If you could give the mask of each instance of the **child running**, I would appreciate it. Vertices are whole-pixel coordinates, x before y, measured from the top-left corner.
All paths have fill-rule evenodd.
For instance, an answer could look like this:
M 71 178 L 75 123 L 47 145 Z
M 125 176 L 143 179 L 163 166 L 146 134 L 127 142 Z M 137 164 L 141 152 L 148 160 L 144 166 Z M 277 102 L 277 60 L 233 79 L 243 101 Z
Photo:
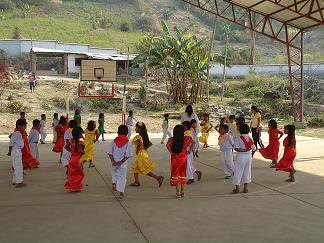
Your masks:
M 128 132 L 128 129 L 126 125 L 120 125 L 118 128 L 118 136 L 110 143 L 108 147 L 107 152 L 112 164 L 112 186 L 113 190 L 119 192 L 119 197 L 121 200 L 124 196 L 124 192 L 126 184 L 126 180 L 128 161 L 133 155 L 132 150 L 132 146 L 127 136 Z
M 192 135 L 194 143 L 194 149 L 193 147 L 194 156 L 198 158 L 199 156 L 198 154 L 201 149 L 201 144 L 200 144 L 198 135 L 199 133 L 197 121 L 194 119 L 192 119 L 191 122 L 191 127 Z
M 173 137 L 169 138 L 166 146 L 171 155 L 171 172 L 170 185 L 176 187 L 176 198 L 184 197 L 184 191 L 186 183 L 187 183 L 186 178 L 186 173 L 187 161 L 188 151 L 192 151 L 193 142 L 192 137 L 188 136 L 184 136 L 185 129 L 182 125 L 178 125 L 174 127 L 173 133 Z M 180 185 L 180 191 L 178 190 Z
M 223 165 L 225 175 L 225 179 L 230 179 L 234 172 L 233 154 L 233 150 L 234 144 L 232 136 L 228 134 L 229 130 L 229 126 L 226 124 L 224 124 L 220 126 L 219 131 L 220 135 L 218 139 L 218 143 L 220 147 L 221 153 L 221 161 Z
M 69 150 L 70 146 L 72 142 L 72 130 L 77 127 L 77 123 L 76 120 L 70 120 L 68 124 L 69 128 L 65 131 L 64 136 L 64 147 L 62 153 L 61 159 L 62 167 L 68 167 L 68 163 L 70 159 L 71 155 L 70 151 Z
M 243 192 L 248 194 L 248 185 L 251 181 L 251 173 L 252 155 L 252 151 L 256 149 L 254 142 L 249 136 L 250 129 L 248 125 L 244 123 L 239 125 L 239 130 L 241 135 L 235 139 L 234 145 L 234 149 L 237 153 L 236 163 L 235 166 L 233 183 L 235 186 L 233 193 L 240 193 L 240 186 L 241 180 L 244 184 L 244 188 Z
M 38 119 L 34 119 L 36 120 L 33 120 L 33 126 L 29 134 L 28 138 L 28 142 L 32 156 L 38 160 L 39 158 L 38 143 L 40 139 L 39 140 L 40 130 L 40 122 Z
M 11 156 L 12 162 L 13 171 L 14 171 L 13 175 L 12 184 L 16 186 L 16 188 L 23 187 L 27 185 L 23 182 L 23 169 L 22 154 L 22 150 L 24 146 L 24 141 L 21 133 L 18 130 L 11 134 L 9 145 L 9 151 L 7 155 Z M 27 125 L 26 120 L 24 119 L 18 119 L 16 122 L 16 128 L 20 130 L 25 130 Z
M 133 121 L 134 123 L 133 111 L 129 111 L 129 115 L 126 121 L 126 125 L 128 128 L 128 138 L 130 139 L 132 135 Z
M 104 113 L 100 113 L 99 115 L 98 122 L 99 126 L 98 124 L 99 137 L 101 134 L 102 140 L 103 141 L 107 141 L 104 138 L 104 134 L 106 133 L 105 130 L 105 120 Z
M 57 139 L 55 144 L 52 150 L 53 152 L 60 153 L 60 158 L 59 163 L 63 163 L 61 161 L 62 153 L 64 145 L 64 134 L 65 132 L 68 128 L 67 123 L 67 119 L 65 116 L 61 116 L 57 128 L 56 126 Z
M 160 188 L 162 185 L 164 180 L 164 176 L 159 176 L 153 173 L 152 171 L 157 167 L 156 163 L 149 160 L 148 150 L 152 145 L 152 144 L 149 139 L 147 132 L 146 125 L 142 122 L 137 122 L 136 125 L 136 131 L 137 135 L 133 138 L 132 143 L 135 147 L 136 154 L 136 158 L 135 162 L 131 165 L 131 170 L 134 174 L 134 182 L 130 184 L 130 186 L 139 187 L 140 185 L 139 178 L 139 174 L 146 175 L 156 179 Z
M 219 124 L 215 126 L 215 129 L 218 133 L 220 128 L 220 127 L 225 124 L 226 124 L 226 119 L 227 118 L 224 117 L 220 118 Z
M 279 130 L 277 128 L 277 122 L 273 119 L 272 119 L 268 121 L 269 145 L 268 143 L 268 146 L 266 148 L 262 147 L 259 149 L 259 151 L 264 158 L 272 160 L 271 164 L 270 165 L 269 164 L 270 168 L 275 168 L 278 160 L 278 156 L 280 145 L 279 139 L 283 136 L 283 133 Z
M 194 143 L 191 127 L 191 123 L 188 121 L 184 121 L 182 124 L 184 128 L 185 132 L 184 133 L 185 136 L 190 137 L 193 142 L 194 145 L 191 147 L 192 149 L 188 151 L 187 162 L 187 168 L 186 172 L 187 178 L 187 184 L 191 184 L 194 183 L 194 174 L 197 174 L 198 180 L 199 181 L 200 181 L 202 176 L 202 172 L 197 170 L 194 165 L 193 163 L 194 159 L 193 150 L 195 146 L 195 141 Z
M 89 161 L 89 168 L 95 167 L 95 165 L 93 163 L 94 152 L 95 142 L 97 142 L 99 138 L 99 133 L 97 129 L 96 130 L 96 125 L 95 121 L 91 120 L 88 123 L 87 128 L 84 132 L 85 136 L 85 141 L 84 139 L 85 147 L 85 152 L 81 159 L 81 160 L 83 164 Z
M 41 115 L 40 125 L 40 129 L 41 139 L 40 138 L 41 144 L 45 144 L 45 140 L 47 136 L 46 129 L 46 115 L 44 114 Z
M 72 142 L 69 149 L 71 154 L 71 157 L 68 164 L 68 179 L 66 183 L 65 184 L 65 188 L 70 191 L 73 192 L 80 192 L 83 188 L 82 181 L 84 177 L 83 167 L 82 166 L 80 162 L 81 158 L 84 153 L 84 145 L 83 141 L 79 140 L 82 138 L 83 130 L 81 127 L 77 127 L 72 130 L 72 138 L 73 136 Z
M 284 147 L 284 152 L 283 156 L 279 161 L 276 166 L 276 171 L 282 171 L 289 172 L 289 178 L 285 181 L 290 182 L 295 182 L 295 175 L 296 171 L 294 168 L 293 163 L 295 159 L 296 155 L 296 147 L 295 130 L 295 126 L 293 125 L 286 125 L 284 128 L 284 133 L 288 136 L 284 139 L 283 143 Z
M 57 136 L 56 132 L 56 128 L 59 122 L 58 117 L 58 113 L 54 113 L 53 116 L 52 128 L 53 132 L 53 144 L 55 144 Z
M 202 144 L 203 144 L 203 148 L 207 148 L 209 147 L 207 142 L 209 135 L 210 130 L 213 128 L 213 127 L 209 120 L 209 114 L 205 114 L 203 117 L 203 121 L 201 123 L 201 134 L 202 134 L 200 138 L 199 139 Z
M 164 142 L 167 136 L 170 137 L 172 136 L 169 130 L 169 114 L 165 114 L 164 116 L 164 120 L 162 124 L 163 134 L 162 141 L 161 139 L 161 144 L 164 144 Z

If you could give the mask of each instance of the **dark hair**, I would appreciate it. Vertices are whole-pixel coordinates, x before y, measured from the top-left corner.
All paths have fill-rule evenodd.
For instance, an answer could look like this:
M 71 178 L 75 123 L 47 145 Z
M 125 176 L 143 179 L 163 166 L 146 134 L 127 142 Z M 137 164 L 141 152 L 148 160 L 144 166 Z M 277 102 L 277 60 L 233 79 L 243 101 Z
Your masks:
M 56 117 L 58 117 L 58 113 L 54 113 L 53 115 L 54 119 Z
M 268 121 L 268 123 L 273 129 L 277 129 L 277 122 L 273 119 L 272 119 Z
M 36 119 L 34 121 L 33 119 L 32 125 L 35 126 L 40 125 L 40 120 Z
M 76 115 L 80 114 L 80 110 L 78 109 L 75 110 L 75 115 Z
M 96 125 L 95 121 L 91 120 L 90 120 L 87 125 L 87 130 L 92 131 L 94 131 L 96 127 Z
M 251 105 L 251 110 L 255 110 L 256 112 L 260 112 L 258 108 L 256 107 L 258 106 L 253 105 L 252 107 Z
M 225 124 L 226 121 L 225 117 L 221 117 L 223 118 L 220 118 L 220 122 L 221 124 Z
M 26 125 L 27 125 L 26 119 L 21 118 L 17 120 L 16 123 L 16 128 Z
M 245 118 L 243 117 L 239 117 L 237 118 L 236 119 L 236 124 L 240 125 L 245 123 Z
M 27 113 L 23 112 L 20 112 L 20 116 L 25 115 Z
M 58 124 L 62 125 L 66 125 L 67 121 L 67 118 L 65 116 L 61 116 L 59 120 L 59 123 Z
M 190 121 L 191 125 L 192 125 L 198 122 L 194 119 L 193 119 Z
M 291 125 L 286 125 L 285 124 L 284 129 L 287 129 L 288 133 L 287 132 L 288 138 L 288 146 L 289 148 L 292 144 L 292 142 L 295 138 L 295 126 L 290 124 Z
M 136 128 L 140 129 L 139 130 L 139 135 L 142 137 L 143 141 L 144 148 L 147 149 L 151 146 L 152 146 L 152 144 L 149 139 L 146 126 L 143 122 L 140 126 L 140 124 L 138 121 L 136 124 Z
M 165 119 L 169 118 L 169 114 L 167 112 L 165 115 L 164 113 L 164 118 L 167 118 Z
M 102 118 L 104 118 L 104 113 L 99 113 L 99 119 Z
M 219 127 L 224 129 L 227 134 L 229 130 L 229 126 L 226 124 L 221 124 L 223 125 L 219 125 L 221 126 Z
M 117 133 L 121 135 L 125 135 L 125 137 L 128 133 L 128 127 L 125 125 L 120 125 L 118 128 L 118 132 Z
M 208 113 L 204 113 L 203 115 L 204 119 L 205 117 L 208 118 L 209 118 L 209 114 Z
M 189 118 L 193 113 L 193 109 L 192 105 L 187 105 L 186 110 L 185 108 L 185 112 L 188 114 Z
M 229 119 L 233 120 L 231 119 L 235 120 L 236 116 L 235 118 L 235 115 L 231 115 L 230 114 Z
M 240 133 L 243 134 L 248 134 L 250 132 L 250 128 L 248 124 L 244 123 L 242 124 L 240 124 L 239 129 Z
M 132 116 L 133 115 L 133 111 L 131 111 L 133 110 L 129 111 L 129 116 Z
M 173 142 L 171 150 L 172 152 L 177 154 L 178 153 L 182 152 L 184 143 L 184 127 L 181 125 L 176 125 L 173 130 Z
M 191 126 L 191 123 L 188 121 L 184 121 L 182 124 L 184 128 L 187 128 L 185 129 L 190 130 Z
M 46 116 L 45 114 L 41 114 L 41 117 L 42 119 L 47 117 Z
M 77 121 L 73 119 L 74 120 L 70 120 L 68 124 L 69 124 L 69 128 L 73 128 L 77 127 Z
M 75 148 L 77 151 L 78 142 L 81 137 L 81 136 L 83 133 L 84 132 L 82 128 L 80 127 L 75 127 L 74 129 L 73 127 L 72 134 L 73 139 L 75 142 Z

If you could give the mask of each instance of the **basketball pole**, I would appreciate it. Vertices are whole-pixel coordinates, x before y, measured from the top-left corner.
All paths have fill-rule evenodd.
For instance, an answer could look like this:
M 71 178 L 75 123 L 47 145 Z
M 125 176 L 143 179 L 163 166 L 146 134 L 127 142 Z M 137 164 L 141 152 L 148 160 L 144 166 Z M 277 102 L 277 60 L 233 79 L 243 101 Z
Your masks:
M 126 108 L 127 104 L 126 101 L 127 103 L 126 96 L 126 86 L 128 81 L 129 75 L 129 58 L 130 60 L 129 54 L 129 50 L 130 52 L 129 46 L 127 50 L 127 54 L 126 71 L 126 77 L 124 83 L 123 95 L 122 102 L 122 124 L 125 125 L 126 123 Z

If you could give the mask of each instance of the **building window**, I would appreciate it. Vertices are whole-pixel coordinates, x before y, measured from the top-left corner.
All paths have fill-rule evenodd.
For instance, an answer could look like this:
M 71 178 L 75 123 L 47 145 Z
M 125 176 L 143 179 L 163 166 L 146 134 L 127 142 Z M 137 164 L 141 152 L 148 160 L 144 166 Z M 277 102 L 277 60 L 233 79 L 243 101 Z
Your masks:
M 75 66 L 81 66 L 81 62 L 82 58 L 75 58 Z

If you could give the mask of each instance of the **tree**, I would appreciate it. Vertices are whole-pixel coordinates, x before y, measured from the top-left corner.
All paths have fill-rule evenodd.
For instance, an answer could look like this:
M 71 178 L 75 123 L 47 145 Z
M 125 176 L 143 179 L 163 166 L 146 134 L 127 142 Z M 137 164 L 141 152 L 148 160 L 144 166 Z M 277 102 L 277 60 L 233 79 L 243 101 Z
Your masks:
M 18 27 L 14 27 L 16 28 L 14 29 L 12 38 L 15 39 L 21 39 L 21 32 L 19 28 Z

